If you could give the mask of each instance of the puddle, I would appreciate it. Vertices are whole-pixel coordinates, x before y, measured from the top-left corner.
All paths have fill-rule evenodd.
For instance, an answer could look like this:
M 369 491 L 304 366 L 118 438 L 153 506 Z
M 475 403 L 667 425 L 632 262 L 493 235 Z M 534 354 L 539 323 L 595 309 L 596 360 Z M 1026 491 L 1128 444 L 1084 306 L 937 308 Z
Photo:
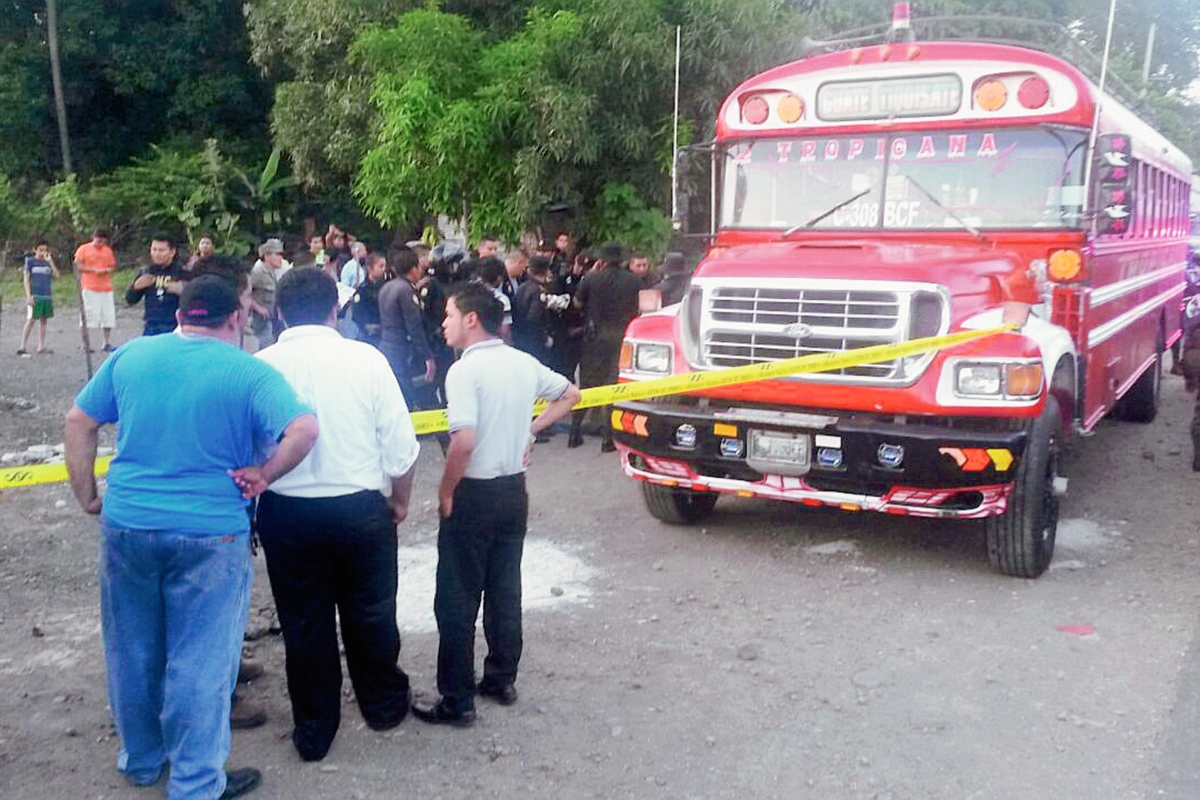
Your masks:
M 583 602 L 591 597 L 588 583 L 596 571 L 574 555 L 548 541 L 526 538 L 522 562 L 522 606 L 525 611 L 551 610 L 562 605 Z M 414 547 L 400 547 L 398 553 L 399 578 L 397 601 L 397 619 L 401 634 L 437 631 L 433 610 L 437 556 L 436 543 Z M 563 589 L 561 595 L 555 596 L 553 588 Z
M 1059 519 L 1056 537 L 1056 549 L 1061 549 L 1077 553 L 1100 550 L 1107 545 L 1112 534 L 1100 527 L 1097 523 L 1082 519 Z
M 815 555 L 836 555 L 857 556 L 861 555 L 860 548 L 856 542 L 848 540 L 839 540 L 806 548 L 806 552 Z

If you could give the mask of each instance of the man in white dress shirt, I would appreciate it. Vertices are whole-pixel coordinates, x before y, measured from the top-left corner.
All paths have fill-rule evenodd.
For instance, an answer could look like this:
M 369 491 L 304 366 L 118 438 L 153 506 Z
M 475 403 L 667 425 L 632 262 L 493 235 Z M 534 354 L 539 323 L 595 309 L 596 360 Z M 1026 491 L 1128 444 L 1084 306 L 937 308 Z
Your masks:
M 406 516 L 418 446 L 403 395 L 384 355 L 370 345 L 342 338 L 336 330 L 337 294 L 334 280 L 317 268 L 293 270 L 279 281 L 276 304 L 287 327 L 276 344 L 256 355 L 278 369 L 325 426 L 313 450 L 290 474 L 272 484 L 259 500 L 258 527 L 285 642 L 286 670 L 294 721 L 293 742 L 304 761 L 322 760 L 331 746 L 340 722 L 341 673 L 334 612 L 340 621 L 348 669 L 360 711 L 371 729 L 388 730 L 403 721 L 411 702 L 408 677 L 398 666 L 400 639 L 396 618 L 397 568 L 397 526 Z

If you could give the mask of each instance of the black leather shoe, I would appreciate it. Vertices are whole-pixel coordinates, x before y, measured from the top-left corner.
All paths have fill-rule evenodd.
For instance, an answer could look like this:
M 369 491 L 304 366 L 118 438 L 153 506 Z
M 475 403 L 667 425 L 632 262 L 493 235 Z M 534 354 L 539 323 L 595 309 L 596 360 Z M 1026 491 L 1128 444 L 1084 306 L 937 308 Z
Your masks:
M 485 682 L 480 682 L 477 691 L 480 696 L 487 697 L 504 706 L 509 706 L 515 703 L 518 698 L 518 693 L 514 684 L 497 685 Z
M 444 698 L 436 704 L 431 706 L 426 706 L 414 704 L 411 709 L 415 717 L 427 723 L 449 725 L 455 727 L 464 728 L 473 726 L 476 718 L 475 710 L 459 711 L 452 710 Z
M 249 793 L 259 786 L 263 777 L 260 771 L 254 768 L 247 767 L 226 772 L 226 788 L 220 796 L 220 800 L 231 800 Z
M 603 453 L 615 452 L 616 448 L 615 443 L 610 440 L 608 441 L 604 441 L 601 445 L 600 452 Z
M 377 721 L 367 720 L 367 725 L 371 730 L 379 732 L 391 730 L 400 725 L 407 716 L 411 703 L 411 689 L 405 692 L 403 701 L 400 712 L 394 719 L 382 721 Z
M 575 433 L 571 433 L 568 440 L 567 445 L 568 448 L 576 448 L 583 445 L 583 438 L 581 434 Z

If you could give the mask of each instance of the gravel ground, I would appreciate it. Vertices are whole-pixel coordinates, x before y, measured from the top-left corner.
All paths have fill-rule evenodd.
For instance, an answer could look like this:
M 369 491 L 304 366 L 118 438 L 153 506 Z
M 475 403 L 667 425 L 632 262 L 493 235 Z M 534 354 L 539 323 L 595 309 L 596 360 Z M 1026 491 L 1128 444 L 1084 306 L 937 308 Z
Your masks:
M 385 735 L 365 728 L 347 685 L 341 733 L 323 764 L 302 764 L 291 747 L 283 662 L 265 571 L 259 559 L 247 650 L 267 671 L 245 694 L 268 706 L 268 725 L 235 734 L 230 766 L 257 765 L 266 777 L 255 798 L 487 797 L 577 798 L 1123 798 L 1200 796 L 1186 781 L 1188 718 L 1176 711 L 1194 699 L 1200 674 L 1191 651 L 1197 621 L 1198 511 L 1186 429 L 1192 405 L 1178 378 L 1167 378 L 1160 419 L 1146 427 L 1108 422 L 1077 447 L 1055 563 L 1039 581 L 1013 580 L 990 571 L 978 526 L 836 513 L 724 498 L 709 521 L 696 528 L 664 527 L 643 510 L 638 487 L 620 476 L 615 455 L 600 455 L 597 439 L 568 452 L 563 435 L 537 448 L 530 476 L 532 507 L 526 563 L 526 649 L 515 707 L 480 702 L 478 724 L 471 730 L 432 729 L 411 718 Z M 107 711 L 95 581 L 96 529 L 62 484 L 3 492 L 0 546 L 0 797 L 156 797 L 162 789 L 130 790 L 113 768 L 117 745 Z M 0 336 L 0 453 L 61 441 L 61 417 L 86 376 L 73 329 L 60 314 L 51 327 L 53 356 L 16 358 L 18 307 L 8 306 Z M 401 528 L 401 661 L 419 693 L 433 694 L 437 640 L 431 622 L 435 484 L 443 461 L 436 445 L 423 448 L 411 517 Z M 121 314 L 117 342 L 141 328 L 136 315 Z

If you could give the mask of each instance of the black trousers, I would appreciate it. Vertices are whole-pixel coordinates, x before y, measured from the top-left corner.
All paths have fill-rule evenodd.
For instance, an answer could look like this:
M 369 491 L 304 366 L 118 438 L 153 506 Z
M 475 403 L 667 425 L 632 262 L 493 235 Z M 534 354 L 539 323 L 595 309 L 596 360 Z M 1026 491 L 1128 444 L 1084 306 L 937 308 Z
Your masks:
M 483 680 L 498 687 L 514 683 L 522 650 L 521 595 L 521 561 L 529 507 L 523 473 L 487 480 L 463 479 L 455 489 L 451 516 L 441 519 L 438 538 L 438 559 L 434 608 L 440 636 L 438 656 L 438 690 L 455 711 L 473 710 L 475 690 L 474 651 L 476 621 L 482 596 L 483 624 L 488 650 L 484 663 Z
M 295 726 L 293 741 L 305 760 L 321 759 L 327 752 L 339 727 L 342 677 L 337 636 L 339 618 L 349 674 L 361 713 L 371 728 L 390 728 L 406 715 L 409 701 L 409 678 L 397 665 L 401 644 L 396 618 L 397 568 L 397 533 L 388 504 L 379 492 L 365 491 L 343 496 L 311 499 L 265 493 L 259 500 L 258 528 L 285 643 L 287 681 Z
M 597 338 L 583 343 L 580 367 L 580 388 L 589 388 L 613 384 L 617 383 L 619 375 L 619 362 L 623 333 L 623 328 L 614 335 L 610 330 Z M 610 421 L 612 406 L 601 406 L 600 410 L 601 414 L 601 437 L 604 442 L 612 442 L 613 435 Z M 587 409 L 572 411 L 571 438 L 576 438 L 582 434 L 582 424 L 587 413 Z

